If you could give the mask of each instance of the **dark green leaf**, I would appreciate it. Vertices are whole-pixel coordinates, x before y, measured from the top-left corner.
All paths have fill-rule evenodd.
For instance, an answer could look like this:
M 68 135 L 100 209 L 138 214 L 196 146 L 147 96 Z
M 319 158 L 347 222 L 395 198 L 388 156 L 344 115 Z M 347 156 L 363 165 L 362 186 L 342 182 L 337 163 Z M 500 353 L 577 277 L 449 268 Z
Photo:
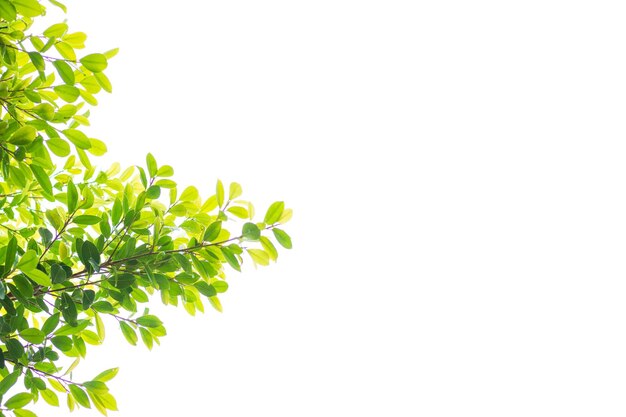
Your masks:
M 287 233 L 280 229 L 276 228 L 272 229 L 272 230 L 276 239 L 280 245 L 287 249 L 291 249 L 292 248 L 292 244 L 290 236 Z
M 70 85 L 74 85 L 75 81 L 75 77 L 73 69 L 65 61 L 61 60 L 56 60 L 52 62 L 54 66 L 64 83 Z
M 222 223 L 221 221 L 217 221 L 212 223 L 207 227 L 203 237 L 203 241 L 213 242 L 219 235 L 221 231 L 221 227 Z
M 194 284 L 194 285 L 197 290 L 203 295 L 207 297 L 211 297 L 216 295 L 217 293 L 216 289 L 211 285 L 204 281 L 199 281 Z
M 91 408 L 91 405 L 88 397 L 86 393 L 77 385 L 73 384 L 69 384 L 68 386 L 70 390 L 72 396 L 73 396 L 77 403 L 86 408 Z
M 257 225 L 253 223 L 248 222 L 243 225 L 242 231 L 242 235 L 244 239 L 252 241 L 256 241 L 260 239 L 261 234 L 259 229 Z
M 232 251 L 232 250 L 226 247 L 220 247 L 221 251 L 224 256 L 224 257 L 229 264 L 232 268 L 238 271 L 241 271 L 241 268 L 239 262 L 237 258 Z

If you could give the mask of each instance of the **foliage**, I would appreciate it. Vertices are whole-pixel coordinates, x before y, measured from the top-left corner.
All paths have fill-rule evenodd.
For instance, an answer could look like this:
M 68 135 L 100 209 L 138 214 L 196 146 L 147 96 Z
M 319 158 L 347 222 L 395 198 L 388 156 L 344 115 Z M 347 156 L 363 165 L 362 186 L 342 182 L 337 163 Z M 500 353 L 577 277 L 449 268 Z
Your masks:
M 254 210 L 251 203 L 239 200 L 242 190 L 237 182 L 226 187 L 218 180 L 214 194 L 204 200 L 193 185 L 179 192 L 170 165 L 159 165 L 150 153 L 144 165 L 122 170 L 118 163 L 104 171 L 96 169 L 89 158 L 107 152 L 104 142 L 87 136 L 82 129 L 89 124 L 89 107 L 97 104 L 96 94 L 111 91 L 111 84 L 104 71 L 117 50 L 81 55 L 87 35 L 70 31 L 66 23 L 51 24 L 41 35 L 28 34 L 35 18 L 44 14 L 46 6 L 37 0 L 0 0 L 0 108 L 0 415 L 33 416 L 33 412 L 23 408 L 41 399 L 54 407 L 65 400 L 70 409 L 94 407 L 104 414 L 117 406 L 105 383 L 116 375 L 117 369 L 107 370 L 87 381 L 72 380 L 73 371 L 87 353 L 88 345 L 100 345 L 105 339 L 105 321 L 116 321 L 123 336 L 134 346 L 140 339 L 150 350 L 166 332 L 162 322 L 145 307 L 158 296 L 167 305 L 181 305 L 191 314 L 204 310 L 204 300 L 221 312 L 219 295 L 228 289 L 224 271 L 229 268 L 240 271 L 245 258 L 255 265 L 267 265 L 279 256 L 274 242 L 291 249 L 291 237 L 280 227 L 292 214 L 281 201 L 271 204 L 262 222 L 253 222 Z M 61 3 L 50 0 L 51 5 L 65 9 Z

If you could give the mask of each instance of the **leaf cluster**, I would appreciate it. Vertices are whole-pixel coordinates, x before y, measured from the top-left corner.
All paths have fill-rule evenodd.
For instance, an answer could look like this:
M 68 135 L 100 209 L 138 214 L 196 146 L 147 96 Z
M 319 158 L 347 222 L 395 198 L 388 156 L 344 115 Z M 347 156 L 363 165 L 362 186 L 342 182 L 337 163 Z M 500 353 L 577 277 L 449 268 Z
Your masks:
M 123 169 L 118 163 L 100 171 L 91 160 L 107 151 L 105 143 L 86 134 L 91 107 L 97 105 L 96 95 L 113 89 L 104 71 L 117 51 L 81 54 L 87 37 L 83 32 L 71 32 L 66 22 L 55 23 L 39 34 L 29 33 L 35 18 L 44 14 L 47 6 L 66 8 L 56 0 L 45 5 L 37 0 L 0 0 L 0 415 L 35 416 L 26 406 L 40 400 L 57 407 L 63 399 L 70 409 L 94 407 L 103 414 L 118 407 L 106 384 L 117 373 L 116 369 L 107 370 L 87 381 L 73 380 L 73 371 L 87 355 L 88 346 L 105 342 L 105 329 L 116 326 L 131 345 L 141 342 L 150 350 L 167 333 L 162 321 L 148 310 L 150 303 L 159 298 L 166 305 L 181 306 L 191 315 L 204 311 L 205 303 L 222 312 L 219 295 L 227 290 L 226 272 L 230 269 L 240 271 L 244 262 L 264 266 L 278 259 L 277 246 L 292 248 L 291 238 L 281 227 L 292 215 L 282 202 L 274 202 L 267 210 L 262 221 L 256 221 L 253 203 L 241 199 L 242 187 L 236 183 L 225 185 L 219 180 L 205 199 L 195 186 L 180 187 L 173 178 L 174 168 L 161 164 L 149 153 L 144 164 Z

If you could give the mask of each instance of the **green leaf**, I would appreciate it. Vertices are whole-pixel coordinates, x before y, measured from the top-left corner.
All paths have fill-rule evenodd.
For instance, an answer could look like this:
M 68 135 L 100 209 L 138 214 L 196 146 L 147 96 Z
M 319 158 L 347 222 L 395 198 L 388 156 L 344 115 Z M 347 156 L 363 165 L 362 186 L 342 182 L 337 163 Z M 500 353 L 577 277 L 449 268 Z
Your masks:
M 15 7 L 10 1 L 6 0 L 0 0 L 0 17 L 5 20 L 10 22 L 15 20 L 16 18 L 16 9 Z
M 138 324 L 145 327 L 158 327 L 162 325 L 163 324 L 159 318 L 153 315 L 145 315 L 136 319 L 137 324 Z
M 38 261 L 38 257 L 37 253 L 33 250 L 27 250 L 24 254 L 20 259 L 17 265 L 17 268 L 23 271 L 31 270 L 36 268 Z
M 57 71 L 59 75 L 65 84 L 71 85 L 75 85 L 75 77 L 74 72 L 70 65 L 64 61 L 60 60 L 53 61 L 53 65 Z
M 148 153 L 146 157 L 146 161 L 149 175 L 152 178 L 156 176 L 158 170 L 157 163 L 154 157 L 151 153 Z
M 219 293 L 223 293 L 227 291 L 228 287 L 228 283 L 224 281 L 216 281 L 211 284 L 214 289 L 215 287 L 216 292 Z
M 37 417 L 37 415 L 33 412 L 27 409 L 14 409 L 13 412 L 14 413 L 16 417 Z M 46 398 L 44 396 L 44 400 L 48 402 Z M 57 400 L 57 404 L 56 404 L 58 407 L 58 397 Z M 40 392 L 43 393 L 43 391 Z
M 29 17 L 35 17 L 43 14 L 44 10 L 43 6 L 36 0 L 12 0 L 12 1 L 16 8 L 17 12 L 24 16 Z
M 70 153 L 70 148 L 68 143 L 64 140 L 60 138 L 54 137 L 46 141 L 48 147 L 56 156 L 63 157 L 67 157 Z
M 101 72 L 106 69 L 108 64 L 105 55 L 98 53 L 93 53 L 86 56 L 80 59 L 81 64 L 85 66 L 89 70 L 95 73 Z
M 39 52 L 33 52 L 35 51 L 31 52 L 27 52 L 34 66 L 40 73 L 44 71 L 45 71 L 45 62 L 42 56 Z
M 242 189 L 241 185 L 235 182 L 234 182 L 230 184 L 229 193 L 229 200 L 233 200 L 238 197 L 242 194 Z
M 49 276 L 45 273 L 37 269 L 32 269 L 28 270 L 22 270 L 28 277 L 38 284 L 45 287 L 51 286 L 52 282 Z
M 67 199 L 68 213 L 72 213 L 76 210 L 78 201 L 78 192 L 76 187 L 72 181 L 70 180 L 67 184 Z
M 75 326 L 68 324 L 62 326 L 53 333 L 58 336 L 63 336 L 72 335 L 78 333 L 83 330 L 92 323 L 88 320 L 78 320 L 78 324 Z
M 117 374 L 119 370 L 119 368 L 113 368 L 104 371 L 97 375 L 93 380 L 96 381 L 106 382 L 114 378 Z
M 35 177 L 42 188 L 44 192 L 52 196 L 53 193 L 52 186 L 49 175 L 45 171 L 44 169 L 37 165 L 29 165 Z
M 227 211 L 239 218 L 244 219 L 248 218 L 249 216 L 249 212 L 243 207 L 238 206 L 228 207 Z
M 216 187 L 216 194 L 217 202 L 219 207 L 223 207 L 222 206 L 224 202 L 224 189 L 223 184 L 221 180 L 217 180 Z
M 247 251 L 253 261 L 257 264 L 265 266 L 269 265 L 269 261 L 270 259 L 269 254 L 268 254 L 264 251 L 260 249 L 255 249 L 249 248 L 251 249 L 247 249 Z
M 49 389 L 43 389 L 45 390 L 40 390 L 39 393 L 46 403 L 50 404 L 50 405 L 58 407 L 59 405 L 59 400 L 57 394 L 53 391 Z
M 65 5 L 55 0 L 49 0 L 49 2 L 62 10 L 63 10 L 64 13 L 67 13 L 67 9 Z
M 40 329 L 34 328 L 28 328 L 23 330 L 19 332 L 20 337 L 26 341 L 33 344 L 41 344 L 45 338 L 46 335 Z
M 63 100 L 69 103 L 76 101 L 80 95 L 80 90 L 76 87 L 72 85 L 57 85 L 53 89 L 59 96 Z M 68 136 L 68 139 L 72 140 L 73 139 Z M 67 137 L 66 130 L 65 132 Z M 89 148 L 84 148 L 87 149 Z
M 37 130 L 33 127 L 29 125 L 27 125 L 20 128 L 11 135 L 11 137 L 6 141 L 17 146 L 22 146 L 30 144 L 36 138 L 37 134 Z
M 217 221 L 212 223 L 207 227 L 203 237 L 203 241 L 213 242 L 217 239 L 221 231 L 221 227 L 222 223 L 221 221 Z
M 154 185 L 149 187 L 146 191 L 146 198 L 151 199 L 156 199 L 160 197 L 161 192 L 161 188 L 156 185 Z
M 65 335 L 59 335 L 61 336 L 56 336 L 51 338 L 51 343 L 56 347 L 63 352 L 66 352 L 72 349 L 73 345 L 72 339 L 69 337 Z
M 273 261 L 277 261 L 278 253 L 275 246 L 273 244 L 267 237 L 263 236 L 260 238 L 260 242 L 263 248 L 268 254 Z
M 220 247 L 222 253 L 224 257 L 231 267 L 236 270 L 240 272 L 241 272 L 241 268 L 238 260 L 232 250 L 227 247 Z
M 273 228 L 272 230 L 276 239 L 280 245 L 287 249 L 291 249 L 292 248 L 292 244 L 290 236 L 285 232 L 282 230 L 277 228 Z
M 137 344 L 138 338 L 136 333 L 134 329 L 124 321 L 119 321 L 120 327 L 123 335 L 128 342 L 129 343 L 134 346 Z
M 204 281 L 199 281 L 194 284 L 195 288 L 203 295 L 207 297 L 211 297 L 216 295 L 217 293 L 216 289 L 211 285 Z
M 209 300 L 210 304 L 219 312 L 223 312 L 222 306 L 220 301 L 218 297 L 214 296 L 215 297 L 210 297 Z
M 76 61 L 76 54 L 74 49 L 69 43 L 61 41 L 62 42 L 56 42 L 54 45 L 55 47 L 62 57 L 68 60 L 73 62 Z
M 146 347 L 150 350 L 152 350 L 153 344 L 153 337 L 149 331 L 145 328 L 141 327 L 139 330 L 141 338 Z
M 55 313 L 47 319 L 46 320 L 43 325 L 41 329 L 44 334 L 47 335 L 51 334 L 56 328 L 58 326 L 60 319 L 60 315 L 59 313 Z
M 242 235 L 244 239 L 252 241 L 256 241 L 260 239 L 261 233 L 257 225 L 253 223 L 249 222 L 248 222 L 243 225 L 242 231 Z
M 5 275 L 9 273 L 12 269 L 16 258 L 17 250 L 17 242 L 16 238 L 12 236 L 7 246 L 5 257 Z
M 278 201 L 271 204 L 267 211 L 264 219 L 264 223 L 270 225 L 275 223 L 279 221 L 281 217 L 285 207 L 284 202 Z
M 104 73 L 100 72 L 101 73 L 95 73 L 94 75 L 98 83 L 106 92 L 111 93 L 112 91 L 112 85 L 110 81 L 106 75 Z
M 33 395 L 29 393 L 18 393 L 5 402 L 4 406 L 9 409 L 22 408 L 33 400 Z
M 68 139 L 78 148 L 83 149 L 89 149 L 91 146 L 89 139 L 84 133 L 78 130 L 74 129 L 67 129 L 63 131 L 63 132 Z
M 65 23 L 56 23 L 58 24 L 54 24 L 49 27 L 43 32 L 44 36 L 49 37 L 56 37 L 56 38 L 60 37 L 64 35 L 68 29 L 68 25 Z
M 100 223 L 102 219 L 100 216 L 92 215 L 78 215 L 80 216 L 76 216 L 71 220 L 75 223 L 81 225 L 94 225 Z
M 78 385 L 72 384 L 68 384 L 72 397 L 73 396 L 77 403 L 86 408 L 91 408 L 91 403 L 90 405 L 89 399 L 87 395 Z
M 17 370 L 9 374 L 3 378 L 0 382 L 0 397 L 4 395 L 17 381 L 21 374 L 21 370 Z M 10 340 L 14 340 L 16 339 L 12 339 Z

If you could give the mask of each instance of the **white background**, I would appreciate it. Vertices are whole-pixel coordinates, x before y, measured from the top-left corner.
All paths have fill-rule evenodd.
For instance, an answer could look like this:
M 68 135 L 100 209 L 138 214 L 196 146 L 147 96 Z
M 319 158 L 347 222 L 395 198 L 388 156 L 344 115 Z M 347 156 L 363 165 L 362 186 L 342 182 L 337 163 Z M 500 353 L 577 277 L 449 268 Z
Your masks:
M 69 2 L 69 27 L 89 33 L 89 52 L 121 47 L 108 72 L 115 90 L 93 110 L 91 134 L 109 144 L 107 160 L 142 165 L 147 151 L 176 168 L 177 179 L 212 194 L 215 180 L 239 181 L 261 215 L 271 201 L 282 199 L 295 211 L 290 227 L 295 249 L 281 252 L 276 266 L 230 275 L 223 315 L 212 311 L 195 319 L 171 308 L 163 316 L 170 334 L 154 352 L 121 343 L 113 322 L 104 348 L 90 350 L 81 375 L 88 379 L 107 367 L 122 366 L 112 385 L 123 416 L 156 415 L 209 416 L 623 416 L 626 412 L 626 317 L 624 255 L 626 248 L 625 149 L 626 75 L 624 2 L 612 1 L 246 1 L 81 0 Z

